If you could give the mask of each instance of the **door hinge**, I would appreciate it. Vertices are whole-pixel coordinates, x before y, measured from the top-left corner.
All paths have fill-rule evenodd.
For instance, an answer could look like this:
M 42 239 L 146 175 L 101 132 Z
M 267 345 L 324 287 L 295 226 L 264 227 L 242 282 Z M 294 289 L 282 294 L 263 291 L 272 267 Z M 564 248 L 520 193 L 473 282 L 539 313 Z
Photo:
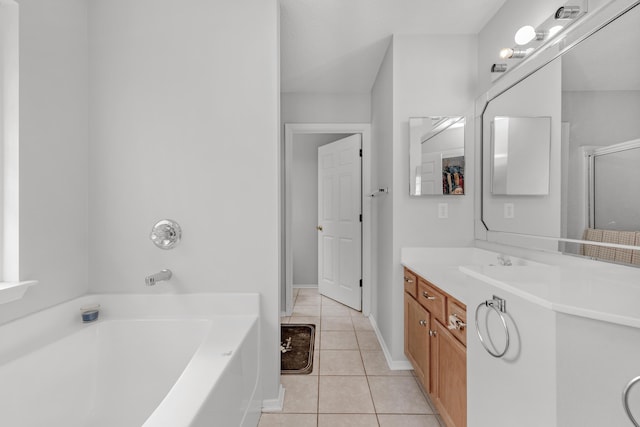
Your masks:
M 363 282 L 361 278 L 359 281 L 360 288 L 361 287 L 363 286 Z
M 363 221 L 363 217 L 361 213 L 359 216 L 359 221 L 362 222 Z
M 363 153 L 362 149 L 359 149 L 359 156 L 362 157 Z

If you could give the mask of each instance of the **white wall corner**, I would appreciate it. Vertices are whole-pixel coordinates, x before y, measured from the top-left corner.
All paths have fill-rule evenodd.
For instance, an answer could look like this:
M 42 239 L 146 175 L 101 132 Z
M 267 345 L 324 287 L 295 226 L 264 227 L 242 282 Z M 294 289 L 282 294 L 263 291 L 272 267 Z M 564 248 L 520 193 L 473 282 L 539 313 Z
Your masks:
M 263 400 L 262 408 L 262 412 L 264 413 L 281 412 L 283 409 L 285 390 L 284 386 L 280 383 L 278 397 L 275 399 L 267 399 Z
M 405 358 L 402 360 L 393 360 L 392 356 L 386 343 L 378 327 L 373 315 L 370 315 L 369 318 L 370 322 L 379 341 L 383 351 L 389 369 L 394 370 L 412 370 L 413 368 L 410 362 Z

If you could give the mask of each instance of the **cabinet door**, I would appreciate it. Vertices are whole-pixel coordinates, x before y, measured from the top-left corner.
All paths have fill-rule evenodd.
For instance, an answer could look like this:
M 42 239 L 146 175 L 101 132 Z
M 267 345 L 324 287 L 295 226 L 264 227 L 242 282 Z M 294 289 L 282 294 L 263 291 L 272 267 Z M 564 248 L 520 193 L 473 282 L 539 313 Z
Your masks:
M 436 333 L 433 339 L 434 350 L 432 362 L 435 373 L 435 400 L 441 415 L 448 427 L 465 427 L 467 421 L 466 388 L 466 349 L 448 330 L 438 322 L 433 322 L 433 326 Z
M 409 295 L 405 293 L 404 297 L 405 333 L 404 337 L 405 343 L 405 354 L 412 364 L 417 375 L 426 390 L 430 392 L 429 377 L 430 344 L 429 335 L 430 323 L 429 313 L 417 302 Z

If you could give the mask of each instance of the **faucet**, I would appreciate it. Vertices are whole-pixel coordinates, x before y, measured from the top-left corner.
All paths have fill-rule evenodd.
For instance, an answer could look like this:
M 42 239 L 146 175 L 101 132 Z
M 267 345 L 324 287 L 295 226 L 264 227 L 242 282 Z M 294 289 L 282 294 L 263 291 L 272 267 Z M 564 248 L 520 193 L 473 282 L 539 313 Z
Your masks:
M 152 286 L 161 281 L 166 281 L 172 278 L 172 274 L 171 270 L 167 269 L 164 269 L 159 272 L 146 277 L 145 278 L 145 284 L 148 286 Z
M 499 254 L 497 258 L 498 258 L 499 264 L 503 266 L 510 266 L 512 265 L 511 261 L 509 257 L 505 255 Z

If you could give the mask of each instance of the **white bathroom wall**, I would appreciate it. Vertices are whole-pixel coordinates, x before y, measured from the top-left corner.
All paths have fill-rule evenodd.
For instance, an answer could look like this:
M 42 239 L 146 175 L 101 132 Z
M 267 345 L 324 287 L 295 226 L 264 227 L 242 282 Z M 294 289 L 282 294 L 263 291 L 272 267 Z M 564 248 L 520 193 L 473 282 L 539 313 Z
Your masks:
M 394 36 L 394 116 L 393 151 L 393 240 L 392 276 L 393 298 L 388 306 L 391 310 L 392 330 L 391 345 L 394 360 L 403 360 L 403 289 L 401 285 L 402 269 L 400 262 L 400 249 L 404 247 L 427 246 L 467 246 L 473 243 L 473 192 L 476 186 L 472 179 L 466 179 L 465 196 L 440 196 L 415 198 L 409 196 L 409 117 L 467 115 L 465 176 L 473 177 L 473 123 L 472 116 L 476 86 L 477 40 L 475 36 L 398 36 Z M 438 219 L 438 205 L 442 203 L 448 204 L 448 219 Z
M 263 383 L 264 399 L 274 399 L 278 397 L 279 369 L 278 244 L 279 91 L 278 76 L 278 9 L 276 0 L 184 0 L 178 3 L 166 0 L 92 0 L 89 9 L 90 35 L 90 143 L 89 156 L 91 241 L 89 262 L 92 292 L 170 293 L 197 292 L 256 292 L 261 294 Z M 176 219 L 183 228 L 183 240 L 174 250 L 164 251 L 155 247 L 148 238 L 153 223 L 164 218 Z M 173 271 L 172 280 L 149 288 L 144 285 L 144 277 L 167 267 Z
M 371 95 L 367 93 L 342 93 L 338 94 L 324 93 L 282 93 L 281 108 L 281 119 L 283 124 L 288 123 L 369 123 L 371 107 Z
M 29 289 L 22 300 L 3 305 L 0 311 L 0 324 L 7 321 L 78 296 L 86 292 L 88 287 L 87 259 L 88 239 L 88 169 L 87 165 L 88 115 L 88 47 L 87 8 L 85 0 L 19 0 L 19 79 L 19 145 L 19 180 L 19 245 L 19 272 L 21 280 L 38 280 L 39 284 Z
M 378 257 L 376 295 L 378 300 L 374 317 L 392 362 L 405 363 L 403 339 L 403 306 L 402 267 L 400 263 L 400 248 L 414 246 L 458 246 L 471 245 L 473 241 L 473 200 L 474 182 L 467 181 L 467 196 L 444 196 L 413 198 L 409 196 L 409 117 L 418 117 L 440 115 L 464 115 L 468 117 L 469 131 L 466 135 L 467 176 L 473 176 L 473 131 L 472 116 L 475 94 L 477 57 L 475 36 L 438 36 L 394 35 L 392 44 L 381 67 L 372 92 L 372 122 L 377 170 L 376 186 L 390 188 L 390 194 L 374 200 L 377 215 L 375 233 Z M 449 218 L 439 219 L 437 213 L 439 203 L 448 203 Z
M 372 251 L 374 259 L 372 277 L 372 291 L 371 314 L 380 332 L 385 343 L 390 343 L 392 334 L 392 313 L 389 303 L 392 299 L 394 281 L 392 264 L 393 254 L 393 205 L 392 194 L 383 194 L 372 199 Z M 388 47 L 371 92 L 372 162 L 374 173 L 372 180 L 373 188 L 391 187 L 393 175 L 393 162 L 394 74 L 394 46 L 393 41 Z
M 293 273 L 293 285 L 318 285 L 318 232 L 315 228 L 318 224 L 318 147 L 348 136 L 341 134 L 298 134 L 293 137 L 292 168 L 292 241 Z

